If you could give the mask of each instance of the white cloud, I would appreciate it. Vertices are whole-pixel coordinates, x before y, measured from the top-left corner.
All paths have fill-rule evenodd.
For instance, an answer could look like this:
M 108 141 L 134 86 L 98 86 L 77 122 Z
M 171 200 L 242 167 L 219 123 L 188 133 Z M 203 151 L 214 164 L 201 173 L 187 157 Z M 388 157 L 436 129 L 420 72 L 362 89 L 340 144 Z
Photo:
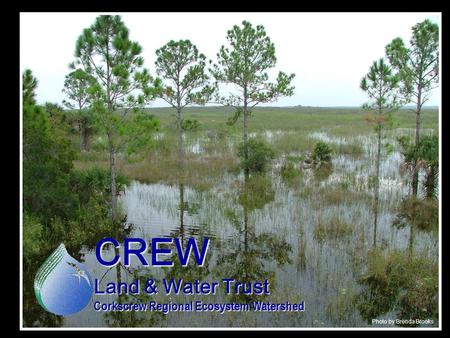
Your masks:
M 294 96 L 281 99 L 272 105 L 351 106 L 361 105 L 366 98 L 359 88 L 360 79 L 368 70 L 372 62 L 384 55 L 384 47 L 394 38 L 398 36 L 408 41 L 414 24 L 428 18 L 440 24 L 440 13 L 123 13 L 122 17 L 130 32 L 131 39 L 138 41 L 143 47 L 143 54 L 146 66 L 154 74 L 155 50 L 172 39 L 190 39 L 208 57 L 214 59 L 221 45 L 226 43 L 226 31 L 234 25 L 246 20 L 255 24 L 263 24 L 269 36 L 275 44 L 278 61 L 276 71 L 280 70 L 297 74 L 294 83 L 296 88 Z M 39 80 L 37 95 L 38 102 L 61 102 L 63 98 L 62 89 L 64 77 L 68 72 L 68 64 L 72 61 L 76 40 L 84 28 L 92 24 L 99 13 L 21 13 L 20 22 L 20 53 L 21 69 L 30 68 Z M 435 105 L 439 104 L 439 92 L 437 89 L 429 103 Z M 163 106 L 162 102 L 156 101 L 153 106 Z

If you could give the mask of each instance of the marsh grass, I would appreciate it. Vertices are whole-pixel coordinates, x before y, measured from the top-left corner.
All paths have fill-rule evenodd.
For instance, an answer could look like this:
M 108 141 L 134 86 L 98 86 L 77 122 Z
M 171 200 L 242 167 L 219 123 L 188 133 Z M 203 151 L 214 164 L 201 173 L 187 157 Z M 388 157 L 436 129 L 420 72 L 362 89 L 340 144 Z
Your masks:
M 299 189 L 294 192 L 294 196 L 295 196 L 301 199 L 306 199 L 311 198 L 312 195 L 313 197 L 316 191 L 316 190 L 313 186 L 309 185 L 304 185 L 306 186 L 302 186 L 301 189 Z
M 355 156 L 355 157 L 363 155 L 364 151 L 363 147 L 360 144 L 356 143 L 338 143 L 340 144 L 333 143 L 331 145 L 333 149 L 335 154 Z
M 170 155 L 177 152 L 178 148 L 177 140 L 177 136 L 174 130 L 168 129 L 167 131 L 159 135 L 159 137 L 155 137 L 152 142 L 148 147 L 149 155 L 161 154 L 162 155 Z
M 365 202 L 369 203 L 371 201 L 371 197 L 369 193 L 362 191 L 357 192 L 349 189 L 345 184 L 338 183 L 338 184 L 330 186 L 320 188 L 317 193 L 321 198 L 323 204 L 328 205 L 333 205 L 350 204 L 358 202 Z
M 351 285 L 348 287 L 342 288 L 337 289 L 336 296 L 331 299 L 328 304 L 326 308 L 326 315 L 327 319 L 331 320 L 337 327 L 344 322 L 344 326 L 349 319 L 354 309 L 354 302 L 355 294 L 353 289 Z
M 87 170 L 92 168 L 96 168 L 105 169 L 109 168 L 109 161 L 107 160 L 88 160 L 90 161 L 84 160 L 76 160 L 72 163 L 74 164 L 74 169 L 79 170 Z
M 250 118 L 249 131 L 254 132 L 269 129 L 276 130 L 276 129 L 307 133 L 313 130 L 328 129 L 334 136 L 357 135 L 373 132 L 373 127 L 367 123 L 364 117 L 365 113 L 362 109 L 355 107 L 259 107 L 253 110 Z M 197 119 L 200 124 L 199 130 L 219 129 L 226 125 L 228 118 L 234 114 L 233 108 L 215 107 L 185 107 L 184 115 L 186 119 Z M 402 109 L 393 113 L 393 117 L 398 126 L 402 128 L 415 128 L 414 114 L 412 110 Z M 174 121 L 173 108 L 149 108 L 150 112 L 160 119 L 162 127 L 173 126 Z M 422 128 L 437 128 L 438 118 L 438 109 L 423 108 Z M 232 133 L 241 134 L 242 123 L 240 119 L 235 125 L 226 127 Z
M 274 135 L 272 142 L 272 146 L 281 154 L 289 154 L 307 151 L 312 149 L 315 141 L 309 138 L 306 133 L 299 133 L 287 132 L 280 135 Z
M 353 228 L 348 222 L 343 220 L 340 216 L 334 215 L 328 220 L 325 220 L 320 217 L 317 221 L 315 225 L 314 232 L 314 237 L 320 242 L 326 239 L 338 239 L 349 235 L 353 233 Z
M 254 110 L 250 118 L 249 132 L 263 135 L 266 130 L 276 131 L 268 141 L 276 151 L 278 156 L 286 155 L 300 160 L 304 158 L 303 152 L 312 150 L 316 140 L 307 137 L 312 130 L 324 131 L 333 136 L 342 137 L 373 133 L 372 127 L 367 124 L 360 109 L 354 108 L 330 108 L 296 107 L 279 108 L 273 107 L 261 107 Z M 207 187 L 211 185 L 211 181 L 222 175 L 219 171 L 237 170 L 236 165 L 237 146 L 242 139 L 242 128 L 240 121 L 232 126 L 226 124 L 228 118 L 233 114 L 233 110 L 220 107 L 194 107 L 185 109 L 185 118 L 199 120 L 198 130 L 186 133 L 185 143 L 188 156 L 192 155 L 189 149 L 192 145 L 200 144 L 201 152 L 192 157 L 185 170 L 188 181 L 195 186 Z M 174 111 L 169 108 L 151 108 L 150 112 L 161 121 L 161 130 L 155 135 L 154 139 L 141 153 L 129 155 L 122 162 L 123 171 L 132 178 L 150 182 L 163 182 L 172 183 L 178 180 L 179 174 L 174 168 L 178 152 L 176 131 L 174 125 Z M 78 158 L 74 163 L 76 168 L 107 167 L 108 156 L 104 146 L 104 137 L 95 134 L 92 138 L 91 151 L 78 153 Z M 360 155 L 362 148 L 356 143 L 334 145 L 336 154 Z M 423 128 L 437 128 L 438 118 L 437 110 L 425 109 L 423 113 Z M 400 128 L 409 128 L 414 126 L 410 111 L 402 110 L 396 114 Z M 332 172 L 332 167 L 328 167 L 315 173 L 319 181 L 327 178 Z M 73 135 L 72 139 L 75 149 L 79 150 L 77 136 Z
M 320 163 L 317 165 L 313 165 L 312 170 L 313 177 L 316 184 L 316 185 L 320 185 L 321 181 L 326 181 L 330 176 L 333 173 L 334 169 L 332 162 L 322 162 L 324 163 Z
M 376 248 L 369 251 L 367 257 L 367 272 L 360 277 L 359 281 L 364 288 L 358 295 L 356 304 L 363 317 L 370 323 L 371 319 L 395 310 L 399 319 L 408 319 L 412 318 L 437 320 L 438 306 L 437 294 L 438 290 L 438 263 L 436 259 L 430 259 L 425 253 L 412 256 L 406 251 Z
M 304 229 L 302 225 L 299 226 L 298 245 L 298 266 L 300 270 L 304 270 L 306 267 L 307 257 L 306 259 L 307 242 Z
M 180 168 L 179 159 L 174 153 L 170 156 L 154 156 L 138 162 L 132 161 L 130 162 L 123 158 L 118 159 L 118 168 L 120 172 L 130 178 L 146 183 L 157 183 L 176 184 L 183 183 L 199 190 L 205 190 L 215 185 L 220 178 L 229 171 L 234 170 L 238 164 L 236 157 L 229 154 L 225 154 L 214 156 L 207 156 L 192 154 L 186 155 L 186 160 L 183 168 Z M 74 162 L 74 167 L 80 170 L 94 168 L 109 168 L 109 164 L 108 160 L 84 161 L 79 160 Z
M 215 185 L 218 179 L 227 172 L 234 169 L 237 165 L 237 159 L 231 155 L 206 156 L 190 154 L 185 159 L 183 168 L 180 167 L 179 160 L 176 156 L 168 156 L 148 158 L 144 161 L 136 163 L 128 163 L 120 164 L 125 175 L 145 183 L 159 183 L 174 184 L 183 183 L 199 190 L 205 190 Z
M 365 233 L 364 227 L 359 227 L 354 234 L 356 239 L 354 247 L 349 247 L 346 252 L 348 253 L 354 270 L 356 271 L 360 271 L 361 267 L 365 265 L 365 256 L 367 252 L 366 243 L 366 239 L 369 235 Z

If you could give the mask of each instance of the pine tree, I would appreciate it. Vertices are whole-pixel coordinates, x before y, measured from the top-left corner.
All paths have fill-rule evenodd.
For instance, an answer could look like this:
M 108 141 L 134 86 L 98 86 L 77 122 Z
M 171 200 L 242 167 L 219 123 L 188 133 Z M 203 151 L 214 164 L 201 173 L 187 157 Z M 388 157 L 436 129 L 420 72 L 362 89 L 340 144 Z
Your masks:
M 227 34 L 228 46 L 222 46 L 217 56 L 218 62 L 212 71 L 218 82 L 235 85 L 240 94 L 231 94 L 226 97 L 218 95 L 217 99 L 220 103 L 235 108 L 235 113 L 230 123 L 235 123 L 239 117 L 243 114 L 243 142 L 245 149 L 244 163 L 248 161 L 248 120 L 252 110 L 257 104 L 272 102 L 282 96 L 293 96 L 294 88 L 291 84 L 295 74 L 288 75 L 280 71 L 275 82 L 270 82 L 267 71 L 276 65 L 275 47 L 266 33 L 264 26 L 260 25 L 253 27 L 250 22 L 243 21 L 242 27 L 235 25 Z M 244 171 L 247 177 L 250 169 L 246 167 Z
M 394 39 L 390 44 L 386 46 L 386 54 L 393 68 L 398 71 L 401 87 L 401 93 L 406 102 L 410 102 L 415 104 L 416 123 L 415 132 L 415 147 L 418 148 L 420 143 L 421 114 L 423 105 L 428 101 L 433 90 L 438 85 L 439 77 L 439 26 L 427 19 L 412 27 L 412 35 L 409 48 L 405 46 L 405 44 L 401 38 Z M 413 180 L 412 185 L 413 195 L 417 197 L 418 185 L 418 173 L 419 167 L 416 159 L 414 167 Z
M 144 60 L 141 54 L 142 48 L 138 43 L 130 40 L 128 30 L 120 16 L 102 15 L 97 17 L 93 25 L 83 31 L 76 43 L 75 61 L 72 68 L 81 69 L 92 79 L 91 84 L 88 90 L 96 125 L 101 130 L 106 133 L 108 146 L 111 175 L 111 210 L 113 224 L 117 221 L 117 206 L 116 161 L 117 153 L 126 146 L 129 146 L 131 141 L 123 136 L 137 137 L 149 134 L 149 131 L 157 127 L 157 123 L 149 116 L 145 114 L 142 109 L 146 103 L 154 98 L 159 90 L 159 80 L 152 78 L 147 69 L 143 67 Z M 130 126 L 128 116 L 130 112 L 134 113 L 136 123 Z
M 374 212 L 375 217 L 374 222 L 374 247 L 376 244 L 376 234 L 378 210 L 380 173 L 381 151 L 382 131 L 391 121 L 390 113 L 399 108 L 398 91 L 398 78 L 393 73 L 391 68 L 385 62 L 382 58 L 373 63 L 367 75 L 362 78 L 360 88 L 369 96 L 369 102 L 362 106 L 366 109 L 376 113 L 368 117 L 369 121 L 374 122 L 377 135 L 377 151 L 376 162 L 375 185 Z
M 198 51 L 197 47 L 188 40 L 184 40 L 174 41 L 172 40 L 156 51 L 157 60 L 155 62 L 157 74 L 163 78 L 163 88 L 159 96 L 176 110 L 176 123 L 179 134 L 180 159 L 182 156 L 182 151 L 183 131 L 188 128 L 189 123 L 184 123 L 183 114 L 183 110 L 186 106 L 198 104 L 203 105 L 208 102 L 214 90 L 213 86 L 209 85 L 209 77 L 205 71 L 206 63 L 206 57 Z

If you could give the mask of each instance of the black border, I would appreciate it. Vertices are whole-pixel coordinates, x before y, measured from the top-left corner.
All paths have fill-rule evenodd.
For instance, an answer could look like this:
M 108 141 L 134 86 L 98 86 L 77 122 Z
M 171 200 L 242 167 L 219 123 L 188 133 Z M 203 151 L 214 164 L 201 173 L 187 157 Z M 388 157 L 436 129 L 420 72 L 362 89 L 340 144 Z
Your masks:
M 2 225 L 9 228 L 14 227 L 14 236 L 10 236 L 9 230 L 5 231 L 6 235 L 3 239 L 3 243 L 11 247 L 3 251 L 5 255 L 3 259 L 14 266 L 3 269 L 6 273 L 3 277 L 8 284 L 3 290 L 11 300 L 3 300 L 3 312 L 9 315 L 4 321 L 11 333 L 20 334 L 27 334 L 32 331 L 19 331 L 20 320 L 19 312 L 20 258 L 17 254 L 18 245 L 20 251 L 20 203 L 20 94 L 20 46 L 20 12 L 146 12 L 172 12 L 175 6 L 178 12 L 213 12 L 212 6 L 234 5 L 233 9 L 229 8 L 221 8 L 222 12 L 269 12 L 305 11 L 305 9 L 291 10 L 281 10 L 269 9 L 261 11 L 256 9 L 267 7 L 261 2 L 255 4 L 249 3 L 227 4 L 209 3 L 208 6 L 200 2 L 176 4 L 171 3 L 139 2 L 129 2 L 105 0 L 100 1 L 94 0 L 88 1 L 54 3 L 47 1 L 36 1 L 32 3 L 18 3 L 13 13 L 5 13 L 4 18 L 13 22 L 8 28 L 15 27 L 15 34 L 9 33 L 9 29 L 3 29 L 4 37 L 12 39 L 4 43 L 4 50 L 13 48 L 17 54 L 13 60 L 4 69 L 11 72 L 11 81 L 4 82 L 10 94 L 5 96 L 4 104 L 12 105 L 11 109 L 5 109 L 2 115 L 10 120 L 3 122 L 4 148 L 11 152 L 11 156 L 2 165 L 12 172 L 2 179 L 12 186 L 5 198 L 8 204 L 5 209 L 12 215 L 14 222 L 5 221 Z M 447 100 L 445 80 L 448 76 L 448 68 L 444 60 L 447 55 L 447 49 L 444 41 L 448 41 L 447 23 L 445 17 L 445 12 L 436 3 L 430 4 L 428 9 L 417 9 L 417 5 L 410 2 L 403 4 L 399 2 L 393 3 L 385 3 L 390 7 L 382 11 L 375 7 L 375 3 L 359 3 L 359 10 L 347 3 L 334 2 L 334 7 L 319 1 L 309 5 L 306 12 L 337 12 L 402 12 L 406 11 L 421 12 L 442 12 L 442 36 L 441 89 L 442 93 L 441 112 L 442 143 L 441 166 L 442 236 L 441 244 L 442 248 L 442 278 L 441 282 L 442 304 L 441 319 L 442 331 L 431 331 L 409 330 L 363 331 L 362 335 L 383 335 L 388 334 L 425 335 L 445 334 L 449 325 L 446 307 L 448 293 L 446 287 L 448 272 L 446 263 L 448 255 L 447 230 L 444 216 L 445 204 L 444 196 L 447 179 L 443 173 L 449 160 L 445 153 L 446 146 L 449 139 L 446 132 L 449 125 L 445 102 Z M 301 331 L 301 334 L 321 332 L 335 334 L 347 333 L 360 335 L 360 331 Z M 95 331 L 99 333 L 117 334 L 117 331 Z M 12 274 L 16 279 L 16 284 L 10 284 Z M 134 334 L 146 331 L 133 331 Z M 165 330 L 169 333 L 178 331 Z M 44 331 L 45 335 L 52 332 Z M 15 68 L 11 65 L 16 62 Z M 127 334 L 129 330 L 122 333 Z M 63 331 L 68 333 L 73 331 Z

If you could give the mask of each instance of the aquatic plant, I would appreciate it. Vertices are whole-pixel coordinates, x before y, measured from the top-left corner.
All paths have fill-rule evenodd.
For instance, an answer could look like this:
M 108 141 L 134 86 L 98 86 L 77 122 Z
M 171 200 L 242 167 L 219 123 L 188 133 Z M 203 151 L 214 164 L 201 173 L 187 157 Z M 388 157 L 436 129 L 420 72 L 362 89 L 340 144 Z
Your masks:
M 319 165 L 322 163 L 331 161 L 331 155 L 333 151 L 330 146 L 326 143 L 322 141 L 320 141 L 315 144 L 312 154 L 312 159 L 314 163 L 314 164 Z
M 338 238 L 349 235 L 353 232 L 353 227 L 347 222 L 343 220 L 338 215 L 334 215 L 327 221 L 322 220 L 324 219 L 319 218 L 315 225 L 314 232 L 314 236 L 318 241 L 322 241 L 326 238 L 332 239 L 334 238 Z
M 282 179 L 286 184 L 291 185 L 296 181 L 296 179 L 300 177 L 302 173 L 299 169 L 297 169 L 293 161 L 288 158 L 283 162 L 283 163 L 280 170 L 280 174 Z

